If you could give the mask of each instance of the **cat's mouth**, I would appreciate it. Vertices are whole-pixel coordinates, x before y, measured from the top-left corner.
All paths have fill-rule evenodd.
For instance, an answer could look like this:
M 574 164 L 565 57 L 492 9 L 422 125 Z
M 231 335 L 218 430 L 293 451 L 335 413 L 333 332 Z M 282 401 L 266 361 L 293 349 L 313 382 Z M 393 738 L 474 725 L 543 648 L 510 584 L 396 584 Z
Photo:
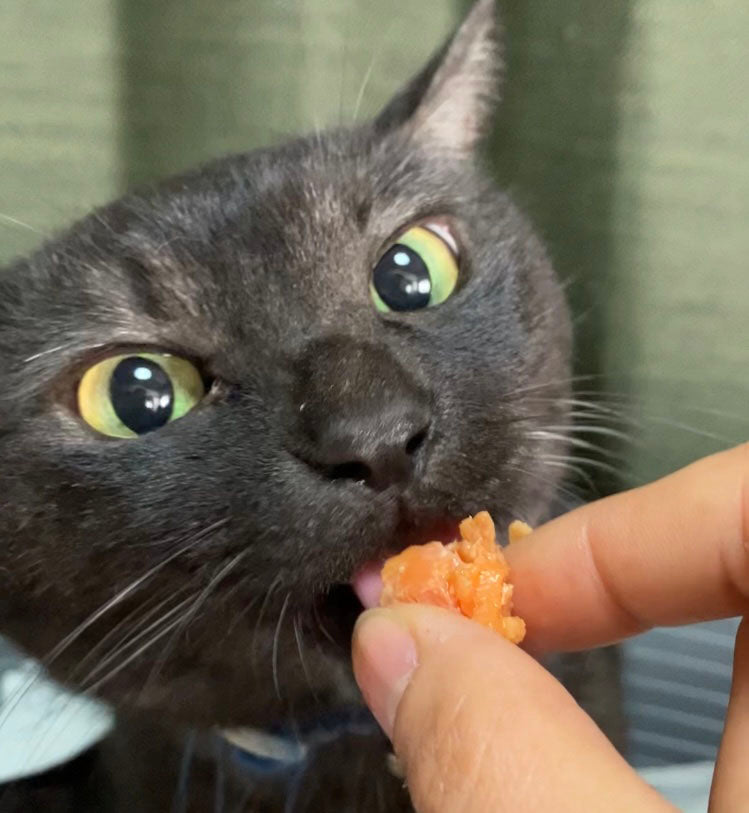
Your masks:
M 321 598 L 318 608 L 321 632 L 331 643 L 348 648 L 355 623 L 361 612 L 379 605 L 382 588 L 381 570 L 386 556 L 367 562 L 353 573 L 349 584 L 336 584 Z M 430 525 L 428 529 L 406 530 L 399 534 L 400 544 L 389 545 L 390 553 L 394 553 L 410 545 L 421 544 L 431 541 L 452 542 L 458 535 L 458 522 L 446 520 L 442 522 Z
M 365 609 L 369 609 L 378 606 L 383 586 L 381 575 L 383 561 L 376 561 L 367 564 L 354 574 L 351 583 L 351 588 Z
M 322 597 L 318 605 L 317 611 L 320 634 L 337 647 L 347 650 L 356 620 L 363 610 L 378 606 L 382 587 L 380 573 L 383 560 L 369 563 L 355 573 L 350 584 L 336 584 Z

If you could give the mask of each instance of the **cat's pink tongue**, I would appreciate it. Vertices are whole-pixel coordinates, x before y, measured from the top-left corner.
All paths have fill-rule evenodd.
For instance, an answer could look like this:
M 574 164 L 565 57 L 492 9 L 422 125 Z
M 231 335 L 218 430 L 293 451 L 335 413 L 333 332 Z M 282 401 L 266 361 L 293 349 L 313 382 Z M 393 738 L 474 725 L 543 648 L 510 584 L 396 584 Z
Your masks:
M 372 563 L 367 565 L 355 574 L 351 582 L 352 588 L 364 607 L 368 609 L 378 606 L 383 587 L 381 575 L 382 563 Z

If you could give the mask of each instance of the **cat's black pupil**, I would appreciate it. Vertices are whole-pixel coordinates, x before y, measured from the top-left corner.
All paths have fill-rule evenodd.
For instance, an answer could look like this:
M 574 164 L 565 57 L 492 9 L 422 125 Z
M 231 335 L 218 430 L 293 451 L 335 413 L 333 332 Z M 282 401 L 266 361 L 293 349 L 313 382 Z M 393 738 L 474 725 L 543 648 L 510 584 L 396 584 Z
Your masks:
M 428 268 L 417 252 L 402 244 L 396 244 L 382 257 L 374 269 L 373 278 L 373 285 L 383 302 L 393 311 L 404 311 L 420 309 L 429 306 L 432 284 Z
M 159 428 L 168 422 L 173 410 L 174 398 L 173 386 L 167 374 L 156 362 L 140 357 L 134 356 L 122 360 L 114 369 L 109 386 L 111 402 L 115 412 L 123 424 L 137 434 L 143 434 Z

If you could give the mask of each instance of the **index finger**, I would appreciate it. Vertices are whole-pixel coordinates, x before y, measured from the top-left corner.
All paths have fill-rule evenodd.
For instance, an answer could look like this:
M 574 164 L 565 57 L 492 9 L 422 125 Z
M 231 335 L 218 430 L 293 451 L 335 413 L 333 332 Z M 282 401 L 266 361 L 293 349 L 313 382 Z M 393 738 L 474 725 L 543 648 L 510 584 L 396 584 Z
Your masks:
M 515 588 L 515 612 L 527 621 L 529 647 L 535 650 L 579 649 L 602 645 L 662 625 L 676 625 L 749 613 L 749 443 L 701 460 L 653 484 L 592 503 L 537 528 L 530 537 L 506 549 Z

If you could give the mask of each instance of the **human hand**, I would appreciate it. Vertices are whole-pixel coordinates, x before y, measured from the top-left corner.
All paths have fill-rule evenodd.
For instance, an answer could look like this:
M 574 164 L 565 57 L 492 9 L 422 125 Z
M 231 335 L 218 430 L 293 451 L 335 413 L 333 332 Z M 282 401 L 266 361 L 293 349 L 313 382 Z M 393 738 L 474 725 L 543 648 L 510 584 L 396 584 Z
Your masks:
M 404 768 L 415 807 L 422 813 L 472 813 L 480 811 L 658 811 L 675 809 L 637 776 L 565 690 L 532 656 L 490 631 L 449 611 L 416 605 L 364 612 L 354 632 L 354 673 L 368 703 L 391 740 Z M 537 529 L 531 537 L 506 550 L 515 586 L 515 611 L 528 622 L 527 649 L 534 653 L 599 646 L 660 626 L 749 614 L 749 444 L 700 461 L 654 484 L 590 504 Z M 712 812 L 749 810 L 749 773 L 745 769 L 745 756 L 749 751 L 749 628 L 745 620 L 738 633 L 731 698 L 711 796 Z

